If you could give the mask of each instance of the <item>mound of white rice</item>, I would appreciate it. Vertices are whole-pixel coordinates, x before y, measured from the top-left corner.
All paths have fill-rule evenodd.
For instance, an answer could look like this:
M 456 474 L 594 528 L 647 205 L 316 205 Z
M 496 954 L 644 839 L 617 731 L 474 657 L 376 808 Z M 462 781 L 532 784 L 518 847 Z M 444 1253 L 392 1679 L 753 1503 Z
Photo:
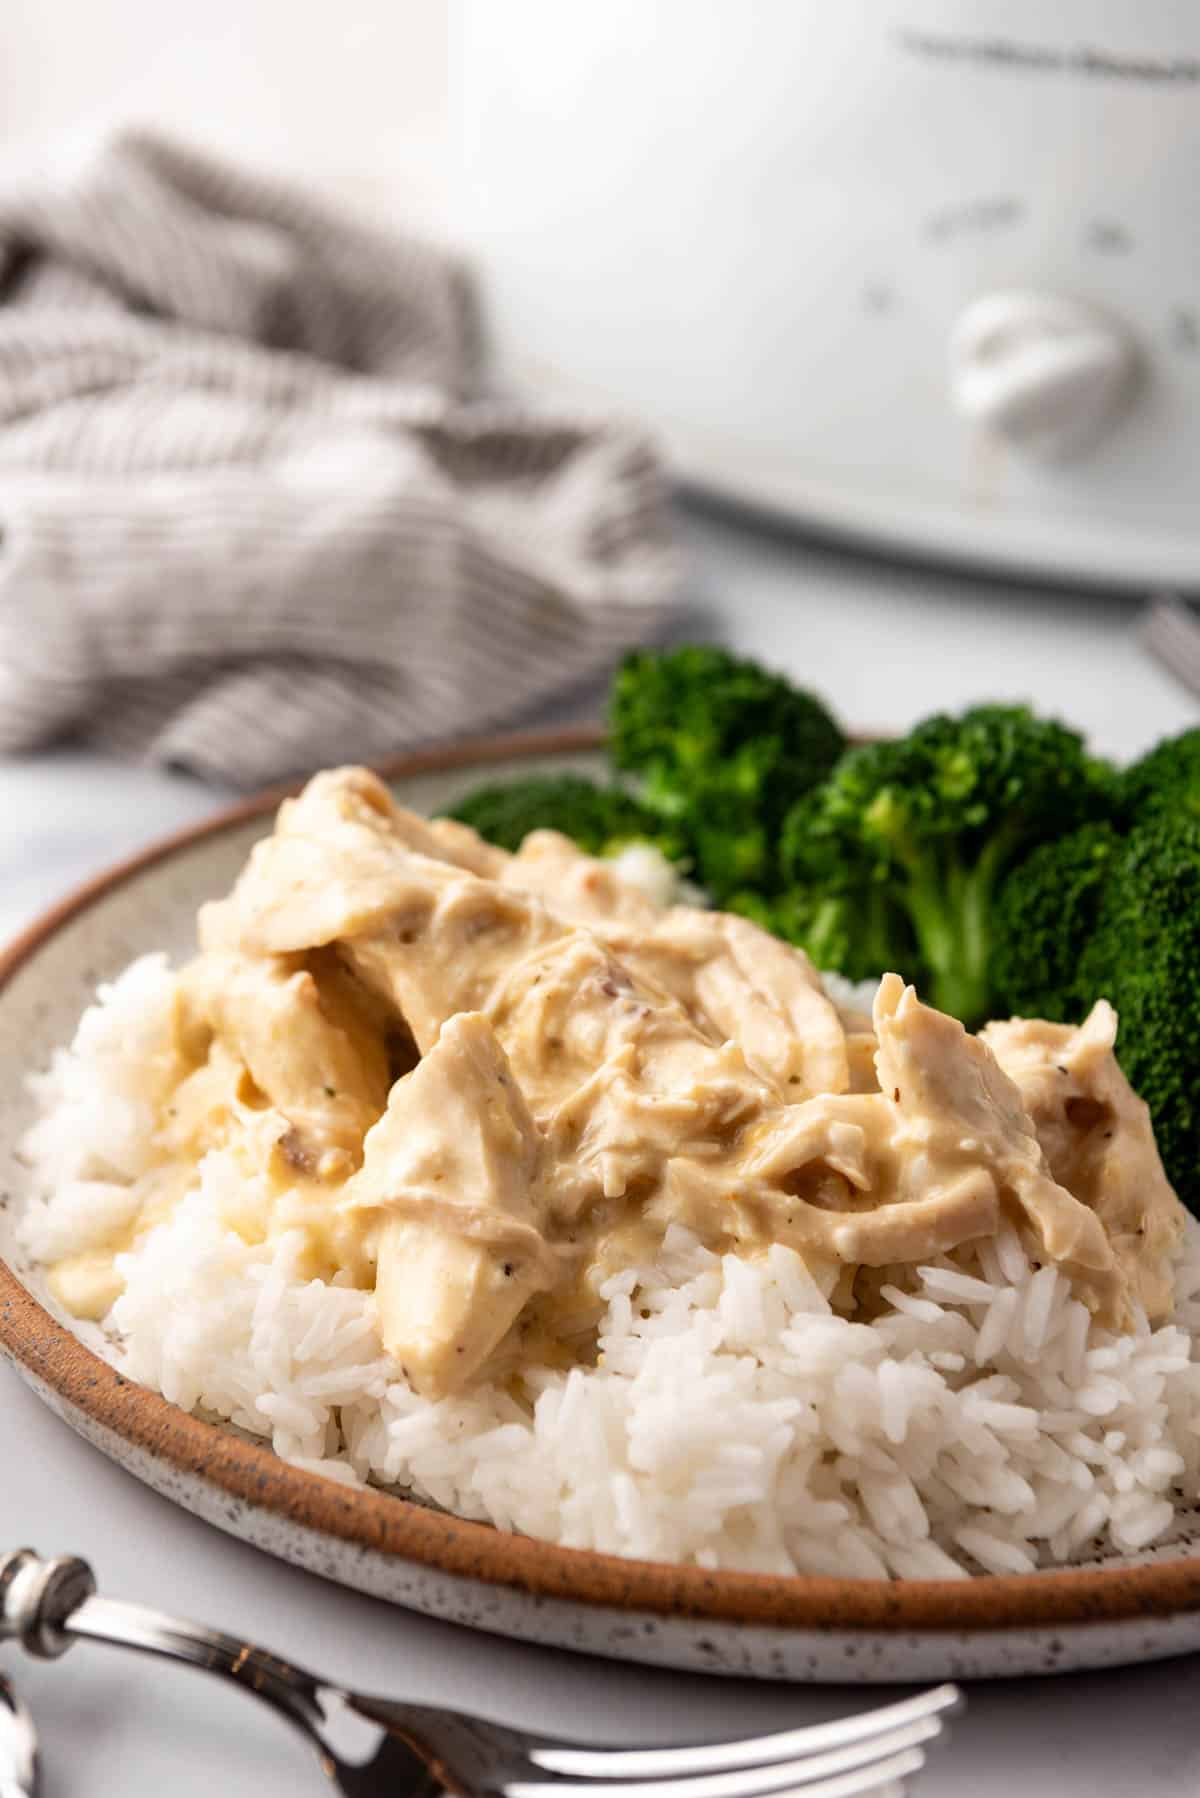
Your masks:
M 910 1290 L 884 1289 L 892 1309 L 868 1325 L 835 1316 L 794 1253 L 779 1246 L 758 1263 L 712 1255 L 682 1229 L 670 1231 L 660 1262 L 611 1280 L 596 1367 L 529 1373 L 522 1400 L 492 1386 L 435 1404 L 412 1393 L 380 1349 L 372 1294 L 301 1278 L 298 1235 L 251 1247 L 224 1222 L 241 1205 L 246 1183 L 225 1154 L 211 1153 L 183 1201 L 122 1263 L 127 1288 L 108 1319 L 112 1361 L 184 1407 L 214 1414 L 267 1439 L 288 1460 L 339 1480 L 393 1485 L 460 1514 L 569 1545 L 714 1567 L 881 1577 L 1016 1572 L 1102 1553 L 1133 1554 L 1160 1540 L 1200 1491 L 1200 1364 L 1193 1357 L 1193 1330 L 1200 1325 L 1200 1230 L 1189 1235 L 1173 1324 L 1118 1337 L 1097 1328 L 1055 1268 L 1031 1268 L 1014 1234 L 917 1270 Z M 43 1261 L 98 1245 L 131 1211 L 129 1183 L 145 1170 L 157 1068 L 165 1062 L 172 979 L 162 957 L 137 961 L 83 1018 L 74 1043 L 37 1082 L 43 1116 L 25 1143 L 44 1197 L 30 1205 L 22 1224 L 29 1253 Z

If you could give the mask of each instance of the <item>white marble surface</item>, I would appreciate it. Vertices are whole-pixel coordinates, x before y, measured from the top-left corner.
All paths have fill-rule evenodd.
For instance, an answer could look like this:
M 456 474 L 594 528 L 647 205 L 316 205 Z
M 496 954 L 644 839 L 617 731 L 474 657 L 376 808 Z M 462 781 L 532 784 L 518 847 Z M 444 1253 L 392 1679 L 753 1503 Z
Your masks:
M 390 1609 L 284 1567 L 179 1513 L 76 1441 L 5 1369 L 0 1370 L 0 1542 L 88 1554 L 109 1593 L 168 1607 L 245 1633 L 347 1681 L 398 1696 L 477 1704 L 498 1717 L 599 1738 L 668 1740 L 765 1729 L 853 1708 L 866 1694 L 719 1682 L 606 1664 L 482 1637 Z M 936 705 L 1023 695 L 1085 724 L 1100 747 L 1124 755 L 1197 719 L 1197 705 L 1144 657 L 1133 636 L 1135 609 L 1127 602 L 978 586 L 963 578 L 907 574 L 715 520 L 692 518 L 686 528 L 696 556 L 696 602 L 740 648 L 768 657 L 829 693 L 840 712 L 865 726 L 901 726 Z M 19 1662 L 10 1646 L 0 1657 L 34 1707 L 44 1739 L 48 1798 L 209 1798 L 212 1793 L 290 1798 L 324 1789 L 316 1760 L 269 1715 L 190 1672 L 151 1665 L 88 1645 L 54 1666 Z M 975 1687 L 953 1742 L 918 1787 L 932 1798 L 1007 1798 L 1012 1790 L 1070 1798 L 1170 1798 L 1200 1790 L 1200 1735 L 1193 1698 L 1200 1671 L 1191 1660 L 1117 1673 Z M 47 902 L 121 853 L 211 809 L 223 797 L 184 780 L 65 754 L 0 764 L 0 934 L 8 936 Z

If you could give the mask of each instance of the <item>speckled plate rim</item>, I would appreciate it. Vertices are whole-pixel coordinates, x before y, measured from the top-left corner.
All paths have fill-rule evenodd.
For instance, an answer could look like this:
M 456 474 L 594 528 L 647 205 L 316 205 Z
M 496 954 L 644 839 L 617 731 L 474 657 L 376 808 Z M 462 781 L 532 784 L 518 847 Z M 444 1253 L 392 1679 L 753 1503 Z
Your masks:
M 682 1619 L 783 1629 L 881 1632 L 995 1632 L 1120 1623 L 1200 1612 L 1200 1558 L 953 1581 L 898 1581 L 720 1572 L 568 1549 L 458 1519 L 381 1491 L 351 1489 L 286 1464 L 270 1450 L 192 1415 L 115 1371 L 43 1307 L 9 1266 L 0 1258 L 0 1349 L 70 1408 L 148 1456 L 302 1529 L 388 1557 L 537 1599 Z M 269 814 L 293 787 L 278 787 L 221 810 L 209 819 L 166 837 L 89 881 L 47 910 L 0 954 L 0 1006 L 13 977 L 53 944 L 56 933 L 102 898 L 181 851 Z M 602 741 L 599 729 L 579 729 L 493 738 L 397 757 L 379 765 L 389 781 L 525 759 L 593 751 Z

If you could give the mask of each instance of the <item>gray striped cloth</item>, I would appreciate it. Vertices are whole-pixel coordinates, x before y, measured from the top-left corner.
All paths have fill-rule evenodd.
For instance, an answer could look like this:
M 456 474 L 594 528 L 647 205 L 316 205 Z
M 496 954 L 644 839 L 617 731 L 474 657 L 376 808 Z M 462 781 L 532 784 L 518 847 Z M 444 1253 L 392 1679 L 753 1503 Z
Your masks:
M 122 133 L 62 181 L 0 195 L 0 750 L 25 749 L 67 736 L 239 785 L 512 723 L 606 673 L 620 650 L 662 631 L 678 580 L 678 562 L 661 472 L 646 441 L 628 426 L 534 413 L 482 398 L 470 282 L 451 254 L 344 218 L 298 191 L 144 134 Z

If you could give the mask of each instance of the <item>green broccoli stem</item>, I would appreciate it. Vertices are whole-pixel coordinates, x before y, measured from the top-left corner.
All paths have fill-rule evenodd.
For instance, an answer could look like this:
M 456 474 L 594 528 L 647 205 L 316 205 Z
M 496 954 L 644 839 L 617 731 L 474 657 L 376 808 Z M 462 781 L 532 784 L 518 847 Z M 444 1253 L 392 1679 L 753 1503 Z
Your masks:
M 852 977 L 865 979 L 889 969 L 896 959 L 894 943 L 895 929 L 890 896 L 879 885 L 871 885 L 864 900 L 854 907 L 855 926 L 852 939 L 854 943 Z
M 837 897 L 827 897 L 818 904 L 803 933 L 802 945 L 816 968 L 821 970 L 836 969 L 842 959 L 843 900 Z
M 973 865 L 965 865 L 950 854 L 944 858 L 931 854 L 907 863 L 908 883 L 906 897 L 920 953 L 930 973 L 929 1001 L 937 1008 L 959 1018 L 971 1030 L 988 1018 L 991 1003 L 990 960 L 991 943 L 990 916 L 996 885 L 1018 833 L 1007 829 L 992 838 Z

